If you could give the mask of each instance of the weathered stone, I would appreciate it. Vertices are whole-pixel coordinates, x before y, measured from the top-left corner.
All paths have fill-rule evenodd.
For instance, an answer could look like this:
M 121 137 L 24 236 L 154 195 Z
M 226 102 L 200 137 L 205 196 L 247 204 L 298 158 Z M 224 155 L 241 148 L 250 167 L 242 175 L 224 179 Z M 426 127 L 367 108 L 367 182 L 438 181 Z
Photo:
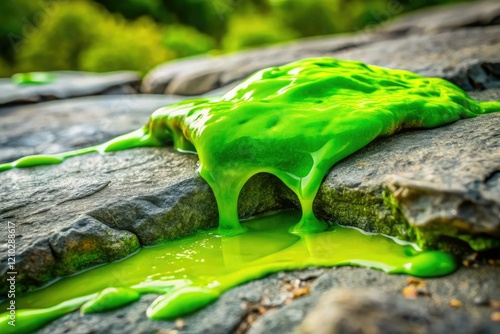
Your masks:
M 321 56 L 327 53 L 362 45 L 375 38 L 371 33 L 364 35 L 344 36 L 311 38 L 298 42 L 294 42 L 276 46 L 255 49 L 217 57 L 201 56 L 173 61 L 159 66 L 152 70 L 144 79 L 141 89 L 143 93 L 191 95 L 202 94 L 216 88 L 225 86 L 242 79 L 256 71 L 266 67 L 283 65 L 289 62 L 309 57 Z
M 307 317 L 301 326 L 299 332 L 306 334 L 362 333 L 417 333 L 421 332 L 432 333 L 478 333 L 486 330 L 488 326 L 483 323 L 474 322 L 465 314 L 459 314 L 448 312 L 439 312 L 399 296 L 390 295 L 371 288 L 361 290 L 347 289 L 334 289 L 321 297 L 317 305 Z M 437 317 L 438 321 L 432 321 Z
M 149 117 L 154 110 L 162 106 L 181 100 L 180 98 L 154 95 L 141 95 L 134 94 L 130 95 L 85 97 L 39 104 L 0 108 L 0 134 L 0 163 L 14 160 L 20 157 L 33 154 L 62 152 L 98 144 L 124 133 L 137 129 L 147 123 Z
M 295 332 L 334 333 L 337 325 L 358 325 L 369 322 L 374 330 L 379 326 L 388 326 L 384 332 L 448 333 L 452 327 L 457 333 L 494 333 L 500 328 L 500 324 L 489 321 L 489 316 L 493 308 L 476 305 L 474 301 L 479 294 L 493 299 L 499 297 L 497 289 L 499 283 L 495 276 L 498 272 L 498 267 L 480 266 L 476 268 L 462 268 L 455 273 L 443 278 L 424 280 L 429 296 L 420 296 L 415 300 L 402 300 L 402 289 L 407 285 L 406 276 L 385 275 L 381 272 L 356 268 L 340 268 L 322 269 L 323 273 L 319 277 L 306 281 L 310 286 L 310 294 L 282 306 L 278 310 L 265 313 L 253 325 L 248 334 L 260 334 L 272 332 Z M 462 308 L 450 308 L 449 301 L 456 298 L 462 302 Z M 379 317 L 386 317 L 385 323 L 372 322 Z M 399 325 L 407 330 L 388 331 Z M 299 276 L 293 272 L 284 275 L 291 278 Z M 352 333 L 346 329 L 340 333 Z M 342 317 L 341 323 L 334 321 Z M 271 280 L 272 276 L 261 281 Z M 281 289 L 279 282 L 276 289 Z M 402 315 L 406 322 L 400 320 Z M 340 300 L 342 296 L 348 296 Z
M 196 156 L 176 153 L 170 148 L 145 148 L 104 155 L 94 154 L 72 158 L 60 165 L 8 171 L 0 174 L 1 263 L 0 276 L 4 278 L 7 271 L 7 220 L 16 223 L 16 263 L 20 272 L 17 278 L 18 288 L 22 290 L 30 286 L 37 286 L 59 275 L 65 275 L 98 264 L 122 258 L 133 252 L 141 245 L 150 245 L 190 234 L 198 230 L 216 226 L 218 219 L 216 204 L 210 188 L 196 173 Z M 116 119 L 123 132 L 134 130 L 147 122 L 147 115 L 173 99 L 160 96 L 102 97 L 52 102 L 0 111 L 0 118 L 7 120 L 2 124 L 7 146 L 19 143 L 21 149 L 34 144 L 29 153 L 48 153 L 53 147 L 37 145 L 36 129 L 42 129 L 63 145 L 59 149 L 66 150 L 95 143 L 95 138 L 84 138 L 89 132 L 104 140 L 118 134 L 109 129 L 109 120 Z M 277 209 L 288 205 L 281 198 L 275 185 L 268 175 L 259 175 L 243 189 L 240 202 L 240 216 L 245 217 Z M 87 127 L 89 131 L 66 131 L 72 127 Z M 0 293 L 6 292 L 6 281 L 2 278 Z M 33 140 L 23 141 L 22 133 L 29 137 L 33 131 Z M 8 151 L 7 158 L 12 159 L 18 157 Z M 82 125 L 85 118 L 89 120 L 88 125 Z M 74 117 L 59 117 L 66 114 Z M 59 126 L 62 118 L 65 125 Z
M 358 60 L 370 64 L 391 68 L 409 70 L 426 76 L 444 78 L 467 90 L 494 88 L 500 87 L 500 41 L 500 26 L 490 26 L 492 27 L 461 29 L 430 35 L 416 36 L 412 35 L 397 39 L 375 42 L 368 45 L 327 54 L 336 58 Z
M 197 334 L 214 333 L 234 333 L 245 325 L 248 316 L 257 308 L 267 310 L 264 314 L 256 313 L 257 320 L 252 323 L 248 334 L 281 333 L 297 333 L 304 319 L 317 316 L 319 311 L 323 316 L 322 321 L 317 324 L 319 330 L 321 325 L 327 330 L 332 328 L 325 324 L 331 320 L 330 308 L 320 308 L 317 301 L 331 302 L 337 311 L 340 304 L 331 299 L 330 289 L 348 289 L 347 294 L 360 304 L 367 300 L 364 291 L 368 289 L 376 289 L 378 298 L 373 303 L 378 311 L 378 315 L 387 317 L 387 325 L 400 323 L 400 315 L 408 313 L 407 321 L 415 331 L 447 334 L 452 329 L 458 333 L 498 333 L 500 324 L 489 321 L 490 314 L 494 308 L 476 305 L 474 299 L 481 294 L 492 300 L 500 300 L 500 283 L 497 278 L 500 273 L 500 267 L 483 265 L 476 268 L 462 268 L 455 273 L 443 278 L 426 280 L 426 288 L 432 296 L 424 296 L 414 300 L 401 300 L 401 291 L 407 284 L 405 275 L 388 275 L 379 271 L 361 268 L 348 267 L 321 269 L 313 269 L 314 275 L 306 275 L 313 270 L 287 272 L 274 275 L 242 285 L 224 293 L 218 301 L 206 308 L 182 319 L 186 327 L 182 330 L 176 329 L 174 321 L 152 321 L 145 316 L 145 309 L 155 299 L 154 295 L 143 296 L 140 301 L 120 309 L 98 314 L 90 314 L 83 317 L 76 312 L 66 315 L 43 328 L 38 332 L 55 334 L 71 332 L 116 333 L 150 333 L 177 330 L 181 333 Z M 310 294 L 297 299 L 290 299 L 290 293 L 285 288 L 288 283 L 298 280 L 310 286 Z M 451 308 L 448 301 L 455 298 L 462 302 L 462 308 Z M 360 319 L 357 314 L 348 315 L 347 322 L 352 323 L 353 319 Z M 401 310 L 393 310 L 394 306 L 401 306 Z
M 391 34 L 412 34 L 433 33 L 457 29 L 457 28 L 496 25 L 500 25 L 500 2 L 493 0 L 487 0 L 485 1 L 478 1 L 461 3 L 450 5 L 430 7 L 400 16 L 393 20 L 386 23 L 380 31 Z M 388 14 L 384 12 L 387 17 L 390 12 Z
M 56 80 L 51 83 L 39 85 L 17 85 L 12 83 L 10 79 L 0 79 L 0 105 L 27 103 L 33 103 L 52 100 L 65 99 L 75 97 L 105 94 L 131 94 L 136 93 L 141 81 L 137 73 L 128 71 L 104 73 L 102 74 L 82 72 L 60 71 L 62 72 L 51 72 L 56 75 Z
M 375 142 L 334 166 L 324 181 L 315 201 L 315 212 L 323 219 L 349 225 L 353 224 L 365 230 L 379 232 L 411 240 L 419 240 L 425 246 L 451 247 L 448 237 L 462 239 L 478 250 L 497 246 L 500 235 L 500 186 L 497 173 L 500 169 L 500 114 L 490 114 L 467 120 L 463 120 L 447 126 L 431 130 L 409 131 Z M 482 98 L 500 100 L 500 90 L 492 90 L 475 96 Z
M 204 56 L 177 61 L 161 65 L 150 72 L 143 81 L 142 91 L 148 93 L 163 93 L 187 95 L 203 94 L 207 90 L 225 86 L 240 80 L 260 69 L 271 66 L 278 66 L 293 61 L 309 57 L 328 56 L 344 59 L 350 59 L 391 68 L 410 70 L 427 76 L 441 77 L 449 80 L 466 90 L 482 89 L 500 87 L 500 56 L 498 52 L 500 48 L 500 26 L 482 28 L 458 29 L 433 35 L 417 36 L 412 35 L 394 39 L 389 36 L 368 31 L 353 35 L 326 37 L 241 52 L 234 54 L 217 57 Z
M 200 69 L 196 68 L 182 72 L 174 77 L 165 90 L 165 94 L 192 95 L 199 95 L 213 90 L 220 87 L 220 78 L 221 72 L 220 68 L 214 67 L 207 69 Z

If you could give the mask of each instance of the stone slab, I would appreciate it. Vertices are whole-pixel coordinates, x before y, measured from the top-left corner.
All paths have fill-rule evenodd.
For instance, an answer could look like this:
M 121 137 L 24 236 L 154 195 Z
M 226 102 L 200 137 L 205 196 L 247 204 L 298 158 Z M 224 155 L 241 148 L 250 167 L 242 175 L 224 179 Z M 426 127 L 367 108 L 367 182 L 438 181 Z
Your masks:
M 163 93 L 182 95 L 196 95 L 205 93 L 218 88 L 226 86 L 243 79 L 256 71 L 266 67 L 283 65 L 289 62 L 309 57 L 316 57 L 331 52 L 362 45 L 375 38 L 370 34 L 355 36 L 317 37 L 280 45 L 249 50 L 216 57 L 212 56 L 198 56 L 174 61 L 160 65 L 149 72 L 143 81 L 141 88 L 142 93 L 164 94 Z
M 123 258 L 141 246 L 150 245 L 190 234 L 198 230 L 216 226 L 218 217 L 215 200 L 209 186 L 196 174 L 197 156 L 177 153 L 170 148 L 144 148 L 102 155 L 94 154 L 72 158 L 59 165 L 7 171 L 0 174 L 1 261 L 0 274 L 3 278 L 7 270 L 7 220 L 16 223 L 16 262 L 19 272 L 17 282 L 20 289 L 41 284 L 60 275 L 66 275 L 98 264 Z M 0 118 L 5 119 L 1 152 L 10 159 L 21 153 L 47 153 L 60 149 L 65 150 L 96 143 L 95 137 L 104 140 L 137 128 L 147 122 L 148 115 L 157 108 L 172 102 L 172 98 L 161 96 L 138 96 L 131 99 L 109 96 L 42 103 L 38 105 L 0 111 Z M 268 176 L 258 177 L 243 193 L 240 214 L 245 217 L 279 208 L 284 206 Z M 52 142 L 62 146 L 41 145 L 37 135 L 44 132 L 52 136 Z M 6 285 L 3 279 L 0 291 L 5 293 Z M 9 150 L 10 145 L 18 145 L 16 150 Z M 75 118 L 66 116 L 77 113 Z M 108 123 L 115 118 L 117 123 Z
M 11 82 L 9 78 L 0 78 L 0 105 L 32 103 L 76 97 L 106 94 L 136 94 L 141 81 L 140 77 L 136 72 L 126 71 L 104 73 L 100 74 L 96 73 L 69 71 L 56 71 L 51 73 L 56 76 L 55 81 L 45 84 L 18 85 Z
M 57 276 L 66 275 L 91 266 L 121 258 L 133 252 L 140 246 L 149 245 L 187 235 L 197 230 L 215 227 L 218 219 L 216 205 L 211 188 L 196 174 L 197 156 L 176 153 L 170 148 L 142 148 L 102 155 L 94 154 L 72 158 L 59 165 L 11 170 L 0 174 L 0 224 L 2 254 L 0 276 L 7 272 L 6 254 L 7 220 L 16 223 L 17 264 L 19 268 L 18 284 L 20 288 L 39 285 Z M 460 238 L 488 249 L 499 237 L 500 225 L 498 213 L 500 205 L 500 186 L 495 175 L 499 168 L 500 113 L 462 121 L 438 129 L 407 132 L 377 141 L 336 165 L 327 176 L 315 201 L 315 213 L 323 219 L 412 240 L 423 237 L 431 247 L 449 247 Z M 297 200 L 293 193 L 274 177 L 267 174 L 260 174 L 250 180 L 242 191 L 239 203 L 239 214 L 242 218 L 282 208 L 296 207 Z M 50 120 L 54 109 L 62 112 L 60 101 L 40 105 L 39 112 L 25 112 L 27 127 Z M 82 116 L 89 110 L 96 110 L 95 103 L 67 103 L 68 111 L 80 108 Z M 106 112 L 114 114 L 113 108 L 101 108 L 103 119 L 108 119 Z M 131 113 L 131 118 L 145 119 L 143 113 Z M 409 192 L 415 195 L 405 198 L 395 194 Z M 429 204 L 423 214 L 419 208 L 421 203 Z M 60 131 L 53 131 L 56 137 L 67 127 L 61 124 Z M 11 127 L 4 130 L 18 133 L 21 129 Z M 90 111 L 90 124 L 96 120 Z M 2 282 L 2 292 L 8 287 Z M 110 102 L 102 98 L 104 106 Z M 498 98 L 498 93 L 487 93 Z M 441 205 L 447 199 L 449 206 Z
M 338 58 L 362 61 L 366 63 L 390 68 L 410 70 L 427 76 L 446 78 L 467 91 L 500 87 L 500 39 L 500 26 L 482 27 L 457 29 L 430 35 L 412 35 L 393 38 L 374 31 L 367 31 L 353 35 L 337 36 L 306 40 L 284 45 L 251 50 L 218 57 L 201 56 L 177 61 L 161 65 L 151 71 L 145 78 L 141 89 L 144 93 L 191 95 L 201 94 L 222 87 L 233 84 L 262 68 L 281 65 L 308 57 L 332 56 Z
M 400 16 L 395 19 L 388 22 L 382 27 L 381 32 L 394 35 L 411 34 L 429 34 L 457 29 L 465 27 L 473 27 L 495 25 L 500 25 L 500 2 L 493 0 L 487 0 L 485 1 L 471 1 L 440 6 L 429 7 Z M 391 13 L 381 12 L 386 16 Z
M 330 56 L 342 59 L 358 60 L 370 64 L 390 68 L 407 70 L 431 77 L 438 77 L 446 79 L 454 83 L 463 89 L 469 91 L 500 87 L 500 26 L 492 26 L 456 30 L 430 35 L 412 35 L 405 37 L 373 43 L 363 46 L 329 54 Z
M 98 144 L 120 135 L 137 129 L 147 123 L 152 112 L 161 107 L 182 100 L 181 97 L 154 95 L 130 94 L 128 95 L 83 97 L 45 103 L 0 108 L 0 163 L 16 160 L 23 156 L 42 153 L 47 154 L 68 151 Z

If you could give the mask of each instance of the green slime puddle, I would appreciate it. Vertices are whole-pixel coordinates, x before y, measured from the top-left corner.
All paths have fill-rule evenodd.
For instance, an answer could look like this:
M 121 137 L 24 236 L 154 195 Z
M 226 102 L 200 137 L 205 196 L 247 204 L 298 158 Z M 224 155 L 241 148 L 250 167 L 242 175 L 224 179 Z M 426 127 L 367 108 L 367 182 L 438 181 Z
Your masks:
M 454 271 L 455 264 L 451 256 L 440 252 L 421 252 L 381 236 L 368 236 L 352 229 L 336 227 L 331 231 L 313 215 L 312 204 L 323 178 L 335 163 L 365 146 L 376 138 L 389 135 L 404 128 L 431 128 L 490 112 L 500 111 L 500 102 L 477 102 L 458 87 L 443 79 L 423 77 L 407 71 L 386 69 L 352 61 L 342 61 L 329 58 L 303 60 L 257 72 L 220 98 L 188 100 L 157 110 L 143 128 L 96 146 L 58 154 L 28 156 L 0 166 L 0 171 L 16 168 L 60 163 L 69 157 L 95 152 L 103 153 L 137 147 L 170 145 L 182 152 L 197 152 L 200 162 L 200 174 L 210 185 L 215 195 L 220 216 L 218 231 L 206 232 L 156 248 L 144 249 L 132 258 L 65 279 L 46 288 L 28 295 L 17 305 L 41 310 L 22 310 L 17 313 L 18 324 L 30 329 L 40 326 L 54 318 L 81 307 L 86 312 L 105 310 L 137 299 L 141 293 L 158 292 L 165 293 L 147 310 L 150 318 L 171 318 L 191 312 L 215 300 L 222 292 L 235 285 L 276 271 L 302 268 L 313 265 L 326 266 L 353 264 L 377 268 L 392 273 L 407 273 L 417 276 L 438 276 Z M 250 177 L 262 171 L 275 175 L 297 194 L 301 205 L 301 216 L 291 225 L 289 217 L 280 216 L 241 224 L 236 213 L 239 192 Z M 9 316 L 4 312 L 0 322 L 4 330 Z M 94 292 L 107 288 L 99 295 Z
M 17 85 L 40 85 L 52 83 L 56 80 L 56 76 L 54 73 L 46 72 L 29 72 L 25 73 L 20 73 L 14 74 L 11 78 L 11 82 Z
M 142 248 L 139 252 L 124 260 L 107 264 L 73 276 L 63 278 L 43 288 L 26 294 L 17 300 L 16 327 L 8 325 L 9 313 L 0 314 L 0 333 L 23 333 L 32 331 L 65 314 L 80 308 L 83 313 L 100 312 L 124 305 L 139 299 L 141 294 L 156 293 L 161 295 L 147 308 L 147 316 L 153 319 L 170 319 L 190 313 L 215 301 L 225 291 L 237 285 L 278 271 L 304 268 L 312 266 L 331 266 L 354 265 L 376 268 L 389 273 L 404 273 L 420 276 L 437 276 L 449 273 L 456 268 L 451 254 L 437 251 L 420 251 L 414 245 L 381 235 L 364 233 L 356 229 L 335 225 L 320 233 L 292 234 L 287 232 L 301 217 L 295 210 L 248 220 L 243 224 L 248 232 L 234 236 L 221 236 L 217 230 L 202 231 L 193 236 L 167 243 L 156 247 Z M 9 302 L 4 302 L 1 307 L 6 310 Z

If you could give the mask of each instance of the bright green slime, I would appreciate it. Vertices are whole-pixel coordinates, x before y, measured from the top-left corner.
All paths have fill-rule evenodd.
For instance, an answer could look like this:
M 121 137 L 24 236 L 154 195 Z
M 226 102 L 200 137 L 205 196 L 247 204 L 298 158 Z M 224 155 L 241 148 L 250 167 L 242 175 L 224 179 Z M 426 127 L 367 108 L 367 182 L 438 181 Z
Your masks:
M 56 80 L 56 76 L 52 73 L 40 72 L 30 72 L 26 73 L 18 73 L 12 76 L 11 80 L 13 84 L 22 85 L 39 85 L 52 83 Z
M 211 262 L 208 267 L 190 262 L 186 264 L 178 259 L 168 265 L 183 268 L 188 276 L 190 287 L 177 287 L 187 282 L 176 282 L 174 289 L 149 309 L 148 315 L 153 318 L 171 318 L 190 312 L 216 299 L 220 293 L 237 284 L 280 270 L 301 268 L 312 265 L 326 266 L 352 264 L 372 266 L 389 272 L 408 273 L 419 276 L 443 275 L 454 270 L 455 264 L 449 255 L 439 252 L 425 252 L 415 256 L 408 248 L 394 244 L 393 248 L 367 242 L 365 235 L 336 227 L 333 231 L 313 234 L 325 230 L 328 224 L 317 220 L 312 211 L 313 201 L 323 178 L 335 163 L 365 146 L 378 137 L 389 135 L 403 128 L 432 128 L 458 120 L 500 110 L 500 102 L 478 102 L 454 85 L 442 79 L 428 78 L 406 71 L 386 69 L 357 62 L 319 58 L 303 60 L 279 67 L 260 70 L 219 99 L 197 99 L 186 101 L 157 110 L 144 128 L 94 147 L 59 154 L 30 156 L 0 166 L 0 171 L 13 168 L 59 163 L 68 157 L 94 152 L 104 153 L 136 147 L 172 145 L 181 152 L 197 152 L 200 162 L 200 174 L 210 185 L 216 197 L 220 217 L 218 233 L 225 237 L 217 238 L 208 232 L 163 246 L 167 249 L 179 247 Z M 298 222 L 290 227 L 291 234 L 279 231 L 282 227 L 261 231 L 274 236 L 265 242 L 247 225 L 241 226 L 237 213 L 237 204 L 240 191 L 249 178 L 261 171 L 275 175 L 297 194 L 303 211 Z M 131 281 L 119 284 L 129 288 L 120 290 L 106 290 L 96 303 L 85 304 L 84 310 L 101 310 L 134 300 L 138 293 L 152 292 L 142 285 L 130 287 Z M 78 299 L 44 311 L 22 311 L 28 325 L 37 326 L 80 306 L 83 301 Z M 254 262 L 243 260 L 236 246 L 215 256 L 195 241 L 241 244 L 239 240 L 252 239 L 256 240 L 242 248 L 248 258 L 256 258 Z M 100 280 L 101 285 L 92 292 L 116 283 Z M 66 280 L 78 280 L 85 275 L 93 275 L 93 271 Z M 144 248 L 136 257 L 155 251 Z M 179 278 L 170 271 L 166 281 Z M 343 233 L 349 234 L 349 241 L 342 241 Z M 258 253 L 268 248 L 273 249 L 266 255 Z M 325 257 L 317 256 L 317 251 L 324 251 Z M 102 271 L 121 264 L 110 264 Z M 34 301 L 26 306 L 33 307 L 39 302 Z M 97 296 L 91 295 L 84 300 L 92 300 Z M 73 289 L 81 296 L 82 289 Z M 338 233 L 334 242 L 329 239 Z M 289 244 L 279 246 L 293 239 Z M 336 259 L 337 252 L 342 259 Z

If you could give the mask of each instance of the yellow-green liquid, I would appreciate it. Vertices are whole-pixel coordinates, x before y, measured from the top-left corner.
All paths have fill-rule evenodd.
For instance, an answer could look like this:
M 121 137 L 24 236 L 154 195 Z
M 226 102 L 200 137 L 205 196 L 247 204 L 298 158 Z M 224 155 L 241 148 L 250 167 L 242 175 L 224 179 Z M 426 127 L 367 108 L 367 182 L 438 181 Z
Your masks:
M 144 248 L 134 255 L 124 260 L 101 266 L 74 276 L 64 278 L 44 288 L 28 293 L 17 300 L 16 328 L 8 325 L 8 314 L 0 315 L 0 332 L 5 333 L 18 333 L 29 332 L 54 319 L 83 306 L 84 313 L 104 311 L 137 300 L 142 293 L 157 293 L 161 294 L 147 310 L 147 315 L 153 319 L 173 318 L 190 313 L 214 301 L 225 291 L 239 284 L 279 271 L 305 268 L 312 266 L 331 266 L 354 265 L 376 268 L 389 273 L 404 273 L 420 276 L 437 276 L 447 274 L 455 270 L 455 262 L 450 254 L 437 251 L 419 251 L 415 246 L 381 235 L 369 235 L 355 229 L 335 225 L 320 233 L 294 234 L 287 232 L 301 217 L 297 212 L 288 211 L 243 222 L 247 232 L 236 236 L 221 236 L 216 230 L 202 231 L 193 236 L 154 247 Z M 105 289 L 109 298 L 99 298 L 96 293 Z M 3 309 L 9 305 L 4 302 Z
M 131 258 L 64 279 L 47 288 L 26 295 L 18 304 L 23 310 L 17 312 L 17 324 L 31 330 L 57 317 L 80 307 L 86 312 L 103 310 L 136 300 L 141 293 L 158 292 L 164 294 L 147 311 L 152 319 L 176 317 L 193 311 L 217 299 L 222 292 L 238 284 L 278 271 L 312 266 L 359 265 L 377 268 L 390 273 L 406 273 L 417 276 L 440 276 L 455 270 L 455 263 L 450 255 L 440 252 L 418 252 L 413 246 L 403 245 L 387 237 L 364 234 L 356 230 L 329 225 L 313 216 L 312 205 L 322 180 L 334 164 L 381 136 L 386 136 L 405 128 L 430 128 L 489 112 L 500 111 L 500 102 L 477 102 L 458 87 L 442 79 L 424 77 L 407 71 L 391 70 L 351 61 L 320 58 L 303 60 L 282 66 L 259 71 L 220 98 L 189 100 L 157 110 L 143 128 L 94 147 L 59 154 L 30 156 L 0 166 L 0 171 L 16 168 L 59 163 L 72 156 L 96 152 L 102 153 L 144 146 L 172 145 L 181 152 L 197 152 L 200 162 L 200 174 L 210 185 L 215 195 L 220 217 L 218 229 L 153 248 L 143 249 Z M 296 193 L 301 205 L 300 215 L 284 214 L 264 218 L 241 224 L 237 214 L 237 204 L 240 191 L 249 178 L 261 171 L 275 175 Z M 13 331 L 6 313 L 0 316 L 0 329 Z M 29 308 L 43 308 L 35 312 Z

